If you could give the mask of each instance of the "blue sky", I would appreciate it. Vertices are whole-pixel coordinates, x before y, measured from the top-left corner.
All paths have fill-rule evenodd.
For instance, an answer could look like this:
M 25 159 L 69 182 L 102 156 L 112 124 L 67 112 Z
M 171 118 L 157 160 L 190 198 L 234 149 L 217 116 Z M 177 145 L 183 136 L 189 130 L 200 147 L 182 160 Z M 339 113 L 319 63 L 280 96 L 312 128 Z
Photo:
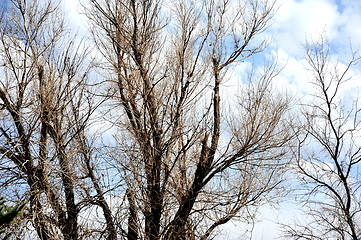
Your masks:
M 0 0 L 0 11 L 6 8 L 8 0 Z

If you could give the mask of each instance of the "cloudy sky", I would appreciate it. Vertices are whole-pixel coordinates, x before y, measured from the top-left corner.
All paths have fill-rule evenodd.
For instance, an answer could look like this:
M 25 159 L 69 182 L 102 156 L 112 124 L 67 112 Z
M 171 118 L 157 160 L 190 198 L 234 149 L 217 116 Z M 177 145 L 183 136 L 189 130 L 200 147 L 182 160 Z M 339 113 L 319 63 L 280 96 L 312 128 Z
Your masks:
M 332 58 L 336 61 L 345 61 L 350 55 L 350 45 L 354 50 L 361 47 L 361 0 L 277 0 L 277 5 L 278 9 L 272 21 L 272 24 L 266 33 L 271 40 L 271 44 L 268 49 L 272 54 L 277 56 L 281 66 L 285 66 L 278 80 L 280 85 L 284 85 L 289 89 L 305 94 L 309 91 L 308 77 L 305 68 L 306 63 L 304 57 L 304 44 L 308 41 L 316 40 L 323 34 L 331 46 Z M 62 4 L 66 11 L 67 17 L 69 24 L 79 32 L 79 35 L 86 34 L 87 29 L 85 16 L 80 14 L 81 10 L 79 1 L 86 5 L 87 0 L 62 0 Z M 352 81 L 352 84 L 360 85 L 359 81 Z M 245 66 L 240 66 L 241 70 Z
M 305 72 L 304 47 L 306 40 L 310 41 L 316 40 L 323 34 L 331 46 L 331 58 L 335 61 L 340 61 L 342 62 L 350 57 L 350 45 L 354 50 L 361 47 L 361 28 L 359 24 L 361 23 L 361 1 L 357 0 L 279 0 L 279 9 L 274 19 L 275 23 L 271 26 L 270 31 L 275 40 L 274 47 L 278 53 L 279 58 L 287 63 L 285 68 L 281 75 L 291 88 L 306 91 L 308 91 L 308 79 Z M 349 86 L 357 84 L 359 86 L 361 81 L 351 81 Z M 359 74 L 352 74 L 356 76 Z
M 350 58 L 350 45 L 355 50 L 361 47 L 361 0 L 278 0 L 279 8 L 274 18 L 274 22 L 270 28 L 269 32 L 274 40 L 271 46 L 272 51 L 275 51 L 281 63 L 286 65 L 278 79 L 278 84 L 287 86 L 289 90 L 297 93 L 301 96 L 308 93 L 312 92 L 310 82 L 310 74 L 305 70 L 306 64 L 304 57 L 304 45 L 306 41 L 317 40 L 323 33 L 331 47 L 330 51 L 332 61 L 340 61 L 341 63 Z M 253 239 L 261 240 L 276 239 L 279 232 L 279 227 L 276 222 L 282 222 L 286 223 L 296 217 L 301 218 L 300 214 L 296 211 L 297 205 L 290 203 L 281 205 L 279 210 L 263 208 L 262 213 L 264 220 L 256 225 L 254 230 Z M 361 85 L 360 64 L 350 71 L 352 78 L 345 87 L 344 94 L 349 93 Z
M 271 26 L 266 33 L 272 41 L 268 51 L 277 56 L 281 66 L 285 66 L 278 78 L 276 84 L 302 96 L 312 91 L 309 82 L 309 75 L 305 69 L 306 63 L 304 56 L 304 45 L 306 41 L 317 40 L 322 33 L 328 41 L 331 47 L 331 60 L 343 62 L 350 56 L 350 45 L 355 50 L 361 48 L 361 0 L 278 0 L 277 4 L 278 10 L 274 18 Z M 255 225 L 252 239 L 260 240 L 263 239 L 267 240 L 276 239 L 278 231 L 277 221 L 290 221 L 297 214 L 296 210 L 297 206 L 291 203 L 281 204 L 279 210 L 271 209 L 266 207 L 261 209 L 260 217 L 265 220 Z M 80 9 L 78 1 L 72 0 L 63 0 L 62 5 L 66 10 L 68 20 L 70 25 L 79 31 L 80 34 L 86 34 L 86 28 L 85 17 L 79 14 Z M 360 64 L 350 71 L 354 78 L 347 85 L 345 93 L 349 90 L 354 89 L 361 86 L 361 81 Z M 227 237 L 223 236 L 221 239 L 239 239 L 233 236 L 240 232 L 241 227 L 237 225 L 227 224 Z

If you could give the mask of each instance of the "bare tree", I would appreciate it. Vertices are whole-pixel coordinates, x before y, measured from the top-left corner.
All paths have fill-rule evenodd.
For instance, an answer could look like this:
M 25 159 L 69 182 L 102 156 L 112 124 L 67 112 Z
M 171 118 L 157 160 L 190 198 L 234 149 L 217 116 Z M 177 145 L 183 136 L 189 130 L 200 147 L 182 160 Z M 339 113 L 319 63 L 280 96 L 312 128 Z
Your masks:
M 0 172 L 1 176 L 0 185 L 7 198 L 16 197 L 13 193 L 19 193 L 29 199 L 28 218 L 40 239 L 81 239 L 82 224 L 79 220 L 80 212 L 86 203 L 87 198 L 82 198 L 82 186 L 88 182 L 91 186 L 95 182 L 93 170 L 89 162 L 90 147 L 84 144 L 87 140 L 85 132 L 91 115 L 95 108 L 95 104 L 91 96 L 87 85 L 89 69 L 84 63 L 88 50 L 80 44 L 75 43 L 77 39 L 68 37 L 63 19 L 57 5 L 52 1 L 22 0 L 14 0 L 8 2 L 2 16 L 0 34 L 0 60 L 1 64 L 0 91 L 1 122 L 0 127 L 0 151 L 1 155 Z M 103 203 L 101 199 L 95 198 L 98 204 Z
M 316 91 L 311 103 L 305 105 L 303 113 L 306 121 L 304 138 L 300 142 L 300 146 L 297 159 L 297 172 L 304 188 L 302 193 L 306 208 L 305 212 L 308 220 L 304 223 L 299 222 L 294 226 L 288 226 L 285 231 L 287 236 L 297 239 L 350 239 L 355 240 L 361 238 L 360 205 L 360 169 L 361 154 L 360 136 L 361 124 L 359 100 L 350 97 L 344 87 L 351 80 L 350 70 L 360 59 L 357 52 L 353 52 L 350 59 L 346 64 L 336 63 L 330 57 L 330 48 L 327 42 L 322 38 L 317 42 L 309 43 L 306 48 L 306 55 L 313 78 L 312 82 Z
M 122 220 L 117 224 L 126 239 L 210 239 L 218 227 L 233 219 L 252 218 L 247 212 L 251 206 L 256 207 L 266 200 L 269 193 L 277 188 L 282 179 L 282 168 L 286 154 L 285 150 L 293 136 L 286 114 L 289 107 L 289 98 L 276 94 L 271 82 L 278 72 L 274 64 L 261 70 L 256 68 L 244 83 L 235 108 L 228 107 L 225 94 L 221 93 L 231 66 L 241 62 L 264 49 L 267 43 L 259 37 L 266 28 L 274 12 L 274 1 L 195 1 L 178 1 L 174 2 L 139 0 L 109 1 L 93 0 L 87 14 L 94 25 L 92 32 L 99 51 L 102 55 L 99 60 L 105 74 L 107 90 L 106 95 L 112 98 L 107 118 L 118 128 L 117 145 L 109 151 L 110 158 L 122 179 L 120 185 L 125 184 L 127 191 L 114 191 L 113 198 L 119 201 L 126 195 L 128 209 L 122 203 L 116 210 Z

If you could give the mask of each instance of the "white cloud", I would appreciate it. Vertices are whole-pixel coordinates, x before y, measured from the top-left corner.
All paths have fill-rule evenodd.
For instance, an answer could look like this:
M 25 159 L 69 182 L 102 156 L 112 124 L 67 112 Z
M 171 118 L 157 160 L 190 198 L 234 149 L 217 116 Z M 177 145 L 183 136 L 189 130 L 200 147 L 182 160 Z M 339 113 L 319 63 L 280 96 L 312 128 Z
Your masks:
M 81 9 L 82 9 L 82 7 L 79 0 L 62 0 L 61 3 L 61 8 L 64 9 L 65 17 L 66 20 L 69 28 L 73 31 L 79 34 L 79 37 L 84 37 L 88 35 L 89 34 L 88 29 L 88 22 L 87 18 L 83 13 Z
M 343 6 L 341 10 L 341 14 L 339 19 L 337 19 L 339 23 L 339 33 L 336 40 L 340 44 L 345 46 L 349 45 L 350 42 L 360 48 L 361 30 L 360 25 L 361 21 L 361 17 L 360 13 L 361 9 L 361 1 L 355 0 L 344 0 L 340 2 L 342 2 Z
M 305 68 L 307 63 L 304 59 L 299 59 L 291 55 L 283 49 L 280 48 L 272 53 L 276 55 L 280 66 L 284 66 L 284 68 L 279 75 L 275 78 L 275 83 L 279 89 L 286 90 L 294 96 L 301 97 L 308 93 L 310 90 L 311 86 L 309 82 L 308 72 Z
M 332 62 L 341 61 L 339 65 L 340 69 L 345 67 L 342 60 L 350 56 L 350 43 L 354 50 L 360 48 L 361 30 L 359 26 L 361 19 L 361 1 L 353 0 L 280 0 L 276 2 L 279 8 L 273 20 L 274 22 L 267 33 L 271 35 L 274 40 L 271 45 L 271 49 L 275 49 L 272 54 L 276 56 L 282 65 L 286 66 L 277 79 L 277 85 L 299 96 L 303 96 L 311 92 L 313 88 L 310 82 L 310 73 L 305 69 L 307 66 L 304 47 L 306 40 L 312 41 L 318 39 L 322 33 L 331 46 L 331 58 Z M 360 79 L 356 78 L 357 74 L 353 74 L 351 70 L 349 75 L 353 75 L 353 79 L 344 85 L 341 90 L 340 95 L 353 90 L 361 85 Z
M 279 8 L 275 16 L 273 25 L 270 30 L 273 37 L 276 41 L 278 47 L 284 49 L 291 55 L 300 56 L 303 44 L 306 38 L 313 38 L 318 36 L 324 32 L 328 38 L 335 38 L 339 24 L 341 24 L 336 20 L 340 18 L 337 5 L 329 0 L 305 0 L 301 1 L 293 0 L 280 0 L 278 3 Z

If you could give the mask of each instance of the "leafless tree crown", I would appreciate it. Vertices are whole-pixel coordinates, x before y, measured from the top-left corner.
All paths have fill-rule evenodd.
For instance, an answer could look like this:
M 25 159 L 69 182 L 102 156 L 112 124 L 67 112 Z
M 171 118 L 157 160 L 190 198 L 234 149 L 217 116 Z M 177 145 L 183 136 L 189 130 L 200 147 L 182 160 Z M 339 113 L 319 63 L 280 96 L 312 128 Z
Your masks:
M 96 49 L 96 57 L 90 60 L 85 41 L 78 43 L 76 37 L 70 39 L 58 5 L 51 1 L 25 0 L 11 0 L 2 17 L 0 35 L 0 56 L 2 76 L 0 80 L 0 148 L 1 158 L 0 169 L 2 189 L 21 189 L 23 196 L 29 198 L 29 207 L 18 227 L 22 226 L 25 234 L 34 229 L 33 234 L 40 239 L 150 239 L 212 239 L 223 224 L 233 220 L 252 222 L 254 217 L 253 210 L 262 204 L 272 200 L 271 193 L 279 190 L 288 150 L 297 131 L 289 126 L 291 121 L 287 113 L 290 106 L 289 98 L 280 95 L 272 85 L 272 80 L 279 74 L 276 64 L 253 69 L 246 79 L 239 79 L 239 91 L 235 94 L 227 94 L 226 81 L 232 68 L 264 50 L 267 44 L 262 36 L 274 14 L 275 2 L 256 0 L 233 1 L 227 0 L 193 1 L 126 0 L 122 1 L 90 0 L 85 7 Z M 111 126 L 101 135 L 95 135 L 102 126 Z M 108 138 L 107 145 L 101 141 L 101 136 Z M 103 123 L 95 122 L 101 116 Z
M 359 99 L 353 99 L 346 94 L 347 86 L 352 79 L 352 68 L 361 60 L 357 52 L 352 52 L 350 60 L 345 64 L 333 61 L 330 56 L 330 46 L 322 36 L 319 41 L 307 43 L 306 54 L 309 67 L 313 77 L 312 82 L 315 89 L 315 94 L 312 101 L 304 105 L 303 112 L 305 121 L 304 136 L 301 140 L 297 158 L 297 171 L 303 187 L 302 194 L 306 208 L 305 213 L 309 222 L 304 223 L 300 222 L 286 228 L 286 235 L 296 239 L 360 239 L 361 235 L 360 214 L 360 160 L 360 125 L 361 121 Z

